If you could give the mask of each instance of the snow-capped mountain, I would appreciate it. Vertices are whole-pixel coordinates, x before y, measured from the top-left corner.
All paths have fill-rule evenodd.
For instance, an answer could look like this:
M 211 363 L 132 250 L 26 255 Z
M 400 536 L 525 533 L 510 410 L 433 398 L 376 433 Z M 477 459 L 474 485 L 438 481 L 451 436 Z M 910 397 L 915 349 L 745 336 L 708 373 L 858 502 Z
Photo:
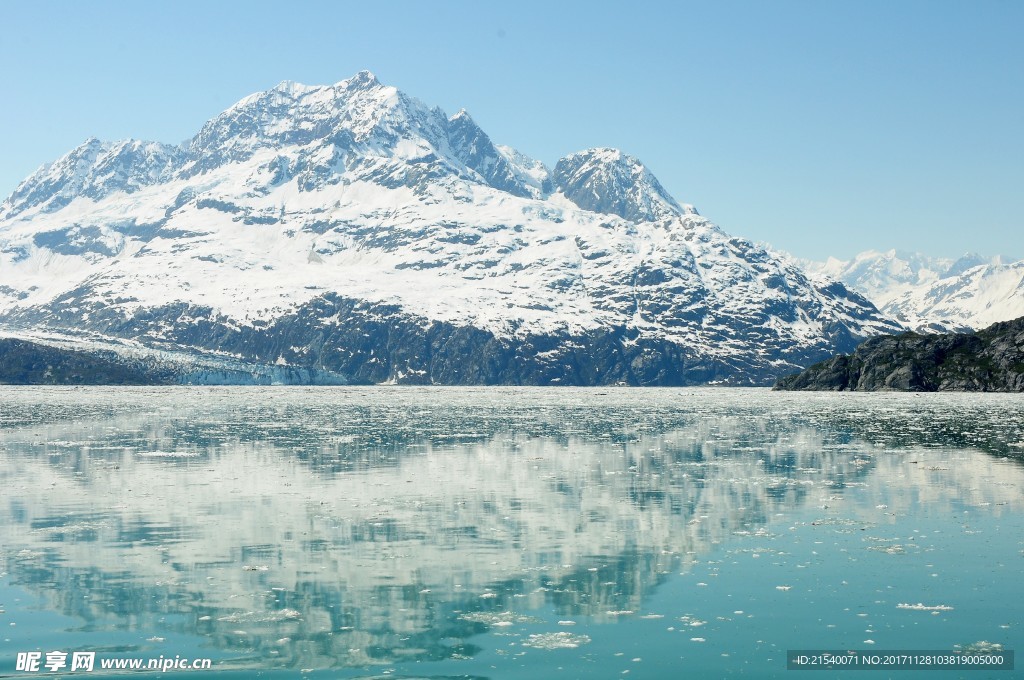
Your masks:
M 691 207 L 677 202 L 638 160 L 613 149 L 593 149 L 562 158 L 552 170 L 508 147 L 496 145 L 465 111 L 449 116 L 363 73 L 329 87 L 286 83 L 244 99 L 205 124 L 193 139 L 179 147 L 132 141 L 109 144 L 91 140 L 26 179 L 0 207 L 0 322 L 10 327 L 123 339 L 151 349 L 215 353 L 237 360 L 325 370 L 358 382 L 597 384 L 765 383 L 874 335 L 899 329 L 861 296 L 834 282 L 814 283 L 790 260 L 721 231 Z
M 823 263 L 803 262 L 808 271 L 823 273 L 842 281 L 868 298 L 881 310 L 907 327 L 920 332 L 945 332 L 984 328 L 994 323 L 1014 319 L 1024 315 L 1024 261 L 1004 263 L 999 256 L 988 258 L 969 253 L 956 260 L 930 257 L 921 254 L 892 250 L 881 252 L 871 250 L 859 254 L 851 260 L 843 261 L 833 258 Z

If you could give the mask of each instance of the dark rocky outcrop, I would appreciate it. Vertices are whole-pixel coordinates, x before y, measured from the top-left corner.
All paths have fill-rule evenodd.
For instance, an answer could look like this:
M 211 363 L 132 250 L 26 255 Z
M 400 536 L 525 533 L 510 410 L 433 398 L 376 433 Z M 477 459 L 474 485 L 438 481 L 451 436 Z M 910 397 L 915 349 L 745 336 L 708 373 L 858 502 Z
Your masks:
M 864 342 L 850 355 L 837 356 L 809 367 L 800 373 L 780 379 L 773 388 L 778 390 L 951 391 L 1024 392 L 1024 316 L 1012 321 L 997 323 L 979 332 L 936 335 L 922 335 L 912 332 L 894 336 L 877 337 Z

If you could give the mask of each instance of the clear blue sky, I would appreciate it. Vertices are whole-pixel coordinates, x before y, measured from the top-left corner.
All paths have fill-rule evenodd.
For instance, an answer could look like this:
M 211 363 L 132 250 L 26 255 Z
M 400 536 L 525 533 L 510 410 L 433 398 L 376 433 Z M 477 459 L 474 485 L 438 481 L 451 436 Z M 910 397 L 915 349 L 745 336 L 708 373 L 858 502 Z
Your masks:
M 312 84 L 335 83 L 365 68 L 417 98 L 453 113 L 464 106 L 493 138 L 552 165 L 563 154 L 595 146 L 615 146 L 643 159 L 670 192 L 734 234 L 770 243 L 804 257 L 849 256 L 863 249 L 892 247 L 951 257 L 968 250 L 1021 258 L 1024 250 L 1024 2 L 872 1 L 645 3 L 545 2 L 237 2 L 51 2 L 36 0 L 0 4 L 3 101 L 0 111 L 0 194 L 8 195 L 23 177 L 92 136 L 181 142 L 234 101 L 286 79 Z

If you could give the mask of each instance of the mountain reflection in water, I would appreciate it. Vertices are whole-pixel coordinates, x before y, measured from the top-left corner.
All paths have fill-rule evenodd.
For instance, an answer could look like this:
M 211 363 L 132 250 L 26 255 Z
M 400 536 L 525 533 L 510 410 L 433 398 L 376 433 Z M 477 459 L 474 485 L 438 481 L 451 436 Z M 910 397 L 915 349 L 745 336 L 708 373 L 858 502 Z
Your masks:
M 0 470 L 6 492 L 0 511 L 3 569 L 10 583 L 39 595 L 47 609 L 76 618 L 86 631 L 127 630 L 199 636 L 217 648 L 290 669 L 468 658 L 480 651 L 473 637 L 548 610 L 560 618 L 613 623 L 622 612 L 642 612 L 653 591 L 672 575 L 742 536 L 785 533 L 796 509 L 844 504 L 845 514 L 883 523 L 926 502 L 931 509 L 990 506 L 1021 512 L 1022 467 L 973 450 L 943 448 L 943 431 L 955 432 L 957 448 L 970 430 L 949 420 L 1022 422 L 1019 401 L 917 401 L 906 395 L 836 402 L 756 390 L 242 389 L 61 390 L 36 388 L 3 393 Z M 1010 450 L 1023 437 L 1005 426 L 995 447 Z M 932 457 L 941 448 L 943 465 L 923 465 L 907 451 Z M 872 439 L 872 433 L 899 439 L 895 449 Z

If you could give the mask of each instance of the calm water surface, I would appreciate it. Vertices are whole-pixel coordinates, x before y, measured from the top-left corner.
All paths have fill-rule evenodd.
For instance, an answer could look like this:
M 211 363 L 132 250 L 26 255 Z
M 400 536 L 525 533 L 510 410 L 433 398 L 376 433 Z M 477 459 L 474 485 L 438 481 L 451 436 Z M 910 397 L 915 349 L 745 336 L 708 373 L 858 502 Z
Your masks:
M 785 668 L 787 649 L 1024 649 L 1024 397 L 1017 395 L 798 394 L 736 389 L 316 388 L 4 388 L 0 402 L 0 675 L 33 676 L 14 670 L 18 652 L 91 651 L 99 658 L 209 657 L 216 676 L 559 678 L 806 677 Z M 938 677 L 1012 677 L 1014 672 L 966 671 Z

